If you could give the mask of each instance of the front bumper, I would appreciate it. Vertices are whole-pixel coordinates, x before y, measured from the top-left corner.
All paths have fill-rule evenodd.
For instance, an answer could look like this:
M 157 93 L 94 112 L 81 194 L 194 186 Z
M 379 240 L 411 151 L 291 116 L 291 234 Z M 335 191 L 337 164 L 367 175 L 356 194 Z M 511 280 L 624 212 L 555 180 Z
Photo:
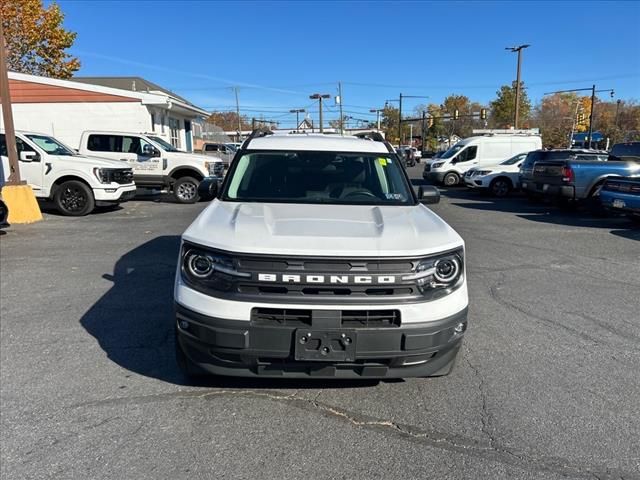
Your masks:
M 614 192 L 606 190 L 600 190 L 600 199 L 601 203 L 604 207 L 613 211 L 624 212 L 636 214 L 640 214 L 640 195 L 632 194 L 621 192 Z
M 571 199 L 576 199 L 575 191 L 575 187 L 571 185 L 554 185 L 527 180 L 522 180 L 521 185 L 521 189 L 525 192 L 548 196 L 559 197 L 563 197 Z
M 120 203 L 134 198 L 136 191 L 136 185 L 132 183 L 133 184 L 115 187 L 107 187 L 98 189 L 94 189 L 94 194 L 96 202 L 111 203 Z
M 341 328 L 339 315 L 332 316 L 323 311 L 312 318 L 311 325 L 256 324 L 250 321 L 221 319 L 200 314 L 176 304 L 177 338 L 178 345 L 189 359 L 209 373 L 220 375 L 255 377 L 338 378 L 398 378 L 447 374 L 460 348 L 467 323 L 467 307 L 454 315 L 440 320 L 392 327 L 374 328 Z M 302 330 L 317 333 L 327 331 L 334 333 L 344 332 L 354 337 L 354 357 L 348 361 L 324 361 L 296 360 L 296 333 Z

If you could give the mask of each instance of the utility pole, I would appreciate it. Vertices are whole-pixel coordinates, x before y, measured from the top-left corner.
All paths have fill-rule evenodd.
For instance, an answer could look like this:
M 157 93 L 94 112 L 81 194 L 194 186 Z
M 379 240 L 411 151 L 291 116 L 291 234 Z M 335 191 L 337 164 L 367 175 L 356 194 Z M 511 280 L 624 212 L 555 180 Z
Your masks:
M 241 132 L 242 130 L 241 125 L 241 121 L 239 105 L 238 92 L 238 88 L 234 86 L 235 97 L 236 103 L 237 123 L 238 127 L 237 136 L 237 141 L 240 142 L 241 140 Z
M 423 109 L 422 116 L 421 132 L 422 142 L 422 146 L 421 150 L 423 151 L 427 150 L 425 149 L 426 141 L 426 131 L 425 127 L 426 121 L 426 113 Z
M 340 124 L 339 122 L 340 127 L 340 131 L 341 135 L 344 135 L 343 116 L 343 101 L 341 83 L 340 81 L 338 84 L 339 101 L 340 119 Z
M 402 145 L 402 101 L 403 97 L 402 93 L 400 93 L 399 98 L 399 105 L 398 126 L 398 139 L 399 137 L 398 144 L 399 146 Z
M 413 138 L 413 123 L 410 123 L 410 130 L 409 145 L 412 146 Z
M 292 109 L 288 112 L 293 113 L 297 114 L 296 115 L 296 127 L 295 129 L 297 133 L 299 130 L 299 113 L 302 113 L 307 111 L 304 109 Z
M 384 110 L 380 109 L 370 109 L 371 114 L 372 113 L 376 113 L 376 118 L 377 130 L 380 130 L 380 113 Z
M 529 47 L 531 45 L 526 44 L 515 47 L 506 47 L 505 49 L 518 54 L 517 61 L 517 76 L 516 83 L 515 106 L 514 125 L 514 129 L 518 129 L 519 113 L 520 100 L 521 76 L 521 56 L 522 50 Z
M 310 99 L 318 100 L 319 102 L 319 132 L 323 134 L 323 112 L 322 103 L 323 99 L 327 99 L 330 98 L 330 94 L 322 94 L 316 93 L 314 94 L 309 96 Z
M 18 185 L 25 184 L 21 180 L 17 151 L 9 88 L 6 60 L 6 48 L 2 23 L 0 23 L 0 94 L 3 113 L 3 117 L 5 133 L 5 138 L 9 162 L 10 171 L 6 185 Z
M 595 83 L 592 87 L 591 103 L 589 121 L 588 142 L 588 146 L 587 148 L 591 149 L 593 131 L 594 117 L 594 110 L 595 98 L 596 88 Z

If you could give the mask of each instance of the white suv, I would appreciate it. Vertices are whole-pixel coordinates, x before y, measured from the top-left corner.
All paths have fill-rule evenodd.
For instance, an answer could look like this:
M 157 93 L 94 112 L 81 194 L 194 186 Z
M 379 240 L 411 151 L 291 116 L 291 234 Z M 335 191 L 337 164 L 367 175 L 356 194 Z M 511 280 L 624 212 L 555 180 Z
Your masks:
M 134 197 L 136 189 L 132 169 L 122 163 L 105 159 L 87 158 L 49 135 L 33 132 L 17 131 L 16 139 L 21 177 L 31 186 L 37 198 L 52 200 L 56 208 L 61 214 L 71 216 L 80 216 L 88 214 L 97 206 L 115 205 Z M 5 178 L 9 176 L 9 167 L 5 134 L 4 130 L 0 130 L 0 154 Z
M 174 290 L 176 313 L 176 351 L 179 364 L 187 375 L 208 374 L 278 377 L 373 378 L 446 375 L 451 370 L 467 326 L 468 300 L 463 239 L 446 223 L 423 204 L 440 200 L 436 187 L 421 187 L 416 193 L 391 146 L 378 135 L 373 139 L 305 134 L 254 133 L 240 148 L 221 187 L 211 179 L 208 192 L 216 197 L 183 234 Z

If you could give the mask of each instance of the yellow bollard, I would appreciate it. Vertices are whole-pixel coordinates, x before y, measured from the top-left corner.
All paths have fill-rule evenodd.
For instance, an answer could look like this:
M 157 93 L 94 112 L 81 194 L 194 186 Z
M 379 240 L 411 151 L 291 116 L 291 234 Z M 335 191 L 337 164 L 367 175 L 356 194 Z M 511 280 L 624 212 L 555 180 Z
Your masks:
M 25 224 L 39 221 L 43 218 L 38 204 L 32 189 L 29 185 L 5 185 L 2 189 L 2 198 L 7 206 L 9 211 L 8 220 L 9 224 Z

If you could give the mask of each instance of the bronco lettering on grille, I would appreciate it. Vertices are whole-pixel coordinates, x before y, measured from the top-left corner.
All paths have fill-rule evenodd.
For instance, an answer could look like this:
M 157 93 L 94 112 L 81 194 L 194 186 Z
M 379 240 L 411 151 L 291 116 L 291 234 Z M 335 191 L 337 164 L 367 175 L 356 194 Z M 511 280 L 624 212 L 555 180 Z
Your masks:
M 293 283 L 342 284 L 391 284 L 396 283 L 396 277 L 387 275 L 309 275 L 287 274 L 277 274 L 257 273 L 258 281 L 265 282 Z

